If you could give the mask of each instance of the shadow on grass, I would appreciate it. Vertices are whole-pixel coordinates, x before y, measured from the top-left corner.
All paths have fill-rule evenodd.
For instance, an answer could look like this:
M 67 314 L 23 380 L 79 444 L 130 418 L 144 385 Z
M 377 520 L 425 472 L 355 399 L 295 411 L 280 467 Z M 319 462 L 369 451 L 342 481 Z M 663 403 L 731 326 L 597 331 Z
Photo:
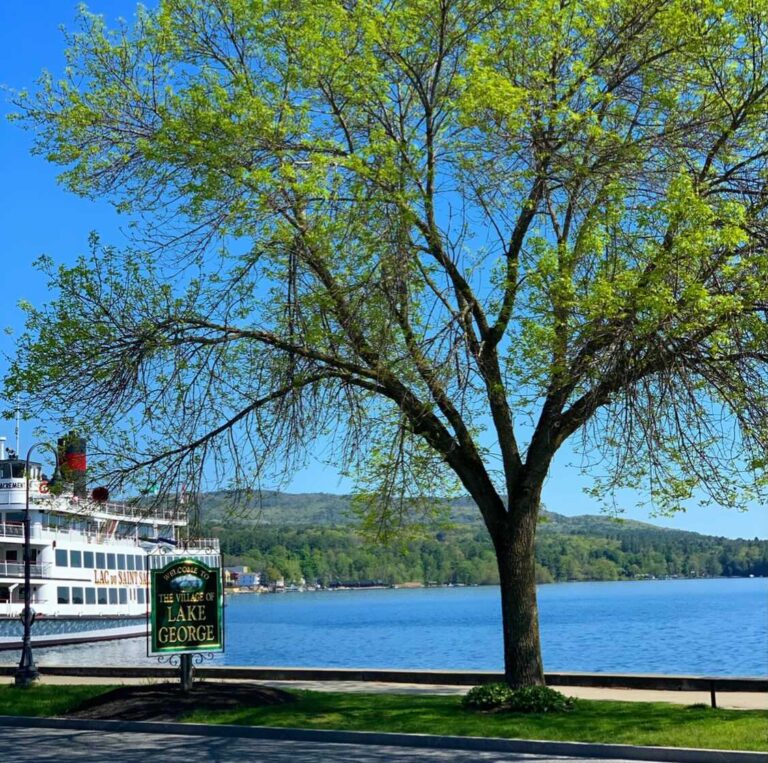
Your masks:
M 363 731 L 364 730 L 447 735 L 580 741 L 658 746 L 680 746 L 754 750 L 768 749 L 768 712 L 713 710 L 707 707 L 688 707 L 659 703 L 635 703 L 577 700 L 572 712 L 551 714 L 487 713 L 462 709 L 457 697 L 402 695 L 368 695 L 345 693 L 297 692 L 298 701 L 289 706 L 241 709 L 221 714 L 193 714 L 185 719 L 203 722 Z

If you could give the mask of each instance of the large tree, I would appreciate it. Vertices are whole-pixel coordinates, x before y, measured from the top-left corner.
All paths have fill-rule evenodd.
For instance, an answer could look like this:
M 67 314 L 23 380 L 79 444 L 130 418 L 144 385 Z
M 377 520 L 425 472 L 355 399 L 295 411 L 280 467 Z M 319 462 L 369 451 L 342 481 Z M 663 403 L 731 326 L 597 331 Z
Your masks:
M 98 244 L 73 267 L 48 267 L 57 296 L 50 306 L 33 310 L 6 386 L 7 395 L 25 394 L 28 411 L 55 410 L 101 434 L 102 453 L 120 437 L 113 477 L 148 470 L 161 489 L 213 467 L 236 470 L 237 483 L 261 478 L 272 463 L 290 469 L 315 442 L 325 443 L 327 459 L 357 478 L 375 526 L 387 533 L 451 478 L 475 500 L 493 542 L 500 572 L 506 677 L 514 685 L 543 682 L 534 573 L 534 543 L 542 486 L 559 447 L 573 437 L 594 457 L 596 491 L 641 486 L 660 509 L 674 509 L 693 495 L 728 505 L 751 498 L 764 481 L 768 440 L 767 327 L 768 11 L 764 0 L 163 0 L 156 11 L 139 10 L 135 23 L 109 32 L 100 18 L 83 12 L 62 80 L 46 76 L 33 96 L 19 96 L 20 118 L 36 130 L 38 151 L 64 168 L 61 182 L 78 194 L 112 199 L 130 223 L 134 243 L 122 252 Z

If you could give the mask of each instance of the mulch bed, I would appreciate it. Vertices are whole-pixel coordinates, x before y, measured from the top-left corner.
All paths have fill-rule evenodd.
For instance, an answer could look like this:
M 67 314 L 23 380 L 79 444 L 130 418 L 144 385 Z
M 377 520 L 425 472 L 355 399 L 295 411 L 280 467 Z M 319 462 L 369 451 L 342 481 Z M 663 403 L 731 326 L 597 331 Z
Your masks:
M 126 685 L 86 701 L 66 715 L 71 718 L 142 721 L 174 721 L 196 710 L 230 710 L 245 706 L 251 707 L 283 704 L 295 701 L 293 696 L 284 691 L 250 682 L 228 683 L 196 681 L 189 692 L 183 693 L 179 683 L 162 683 L 146 685 Z

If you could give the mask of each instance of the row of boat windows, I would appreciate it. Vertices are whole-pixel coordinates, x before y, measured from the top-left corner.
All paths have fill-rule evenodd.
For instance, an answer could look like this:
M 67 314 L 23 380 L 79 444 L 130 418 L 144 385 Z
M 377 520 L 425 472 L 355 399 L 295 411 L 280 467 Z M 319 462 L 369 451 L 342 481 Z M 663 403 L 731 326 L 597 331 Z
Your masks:
M 56 565 L 62 567 L 119 570 L 147 570 L 146 557 L 139 555 L 72 550 L 56 549 L 55 556 Z
M 128 604 L 129 589 L 125 588 L 83 587 L 76 587 L 58 586 L 57 591 L 57 598 L 58 604 L 100 605 L 107 605 Z M 145 604 L 145 590 L 138 587 L 135 591 L 135 600 L 140 604 Z
M 0 463 L 0 479 L 21 478 L 25 477 L 25 461 L 16 461 L 14 462 L 8 462 Z M 41 467 L 37 464 L 30 464 L 30 475 L 32 479 L 40 479 L 41 475 Z

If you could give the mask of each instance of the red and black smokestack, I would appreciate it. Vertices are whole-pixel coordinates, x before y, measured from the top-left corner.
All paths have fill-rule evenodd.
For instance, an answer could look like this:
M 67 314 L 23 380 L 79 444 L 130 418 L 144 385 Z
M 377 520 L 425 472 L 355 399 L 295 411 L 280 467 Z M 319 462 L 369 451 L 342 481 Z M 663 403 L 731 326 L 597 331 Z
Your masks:
M 72 432 L 58 440 L 59 461 L 62 474 L 65 481 L 73 483 L 73 494 L 80 498 L 85 498 L 87 494 L 86 481 L 86 469 L 87 465 L 86 448 L 86 440 Z

